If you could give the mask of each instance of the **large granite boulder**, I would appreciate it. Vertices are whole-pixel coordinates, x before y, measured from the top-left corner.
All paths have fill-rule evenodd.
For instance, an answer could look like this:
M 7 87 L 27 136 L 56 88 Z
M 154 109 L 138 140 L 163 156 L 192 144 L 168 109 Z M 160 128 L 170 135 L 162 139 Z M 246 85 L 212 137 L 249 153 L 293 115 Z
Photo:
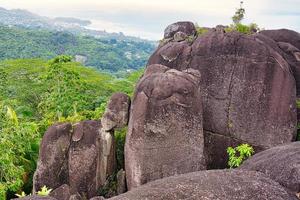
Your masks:
M 254 170 L 265 174 L 285 187 L 292 191 L 296 193 L 300 193 L 300 142 L 294 142 L 292 143 L 275 147 L 259 153 L 253 156 L 244 162 L 238 169 L 245 170 Z
M 34 176 L 34 193 L 45 185 L 54 190 L 53 195 L 57 196 L 60 191 L 67 194 L 57 199 L 65 199 L 70 195 L 73 199 L 80 198 L 91 198 L 97 195 L 98 192 L 106 181 L 107 177 L 111 176 L 116 171 L 116 154 L 114 136 L 114 129 L 121 128 L 127 124 L 129 111 L 130 101 L 128 96 L 124 94 L 118 93 L 112 96 L 107 109 L 101 121 L 91 120 L 79 122 L 73 125 L 69 123 L 53 125 L 48 130 L 42 139 L 37 169 Z
M 49 195 L 50 196 L 58 200 L 69 200 L 69 199 L 71 195 L 70 188 L 67 184 L 63 184 L 65 185 L 62 185 L 58 188 L 52 191 Z
M 33 196 L 28 196 L 20 198 L 12 199 L 13 200 L 59 200 L 50 196 L 45 196 L 31 195 Z
M 70 145 L 72 134 L 72 126 L 69 122 L 64 124 L 57 124 L 50 127 L 44 135 L 40 145 L 39 158 L 33 180 L 33 191 L 35 192 L 40 190 L 45 185 L 50 188 L 54 189 L 64 184 L 68 184 L 69 180 L 68 165 L 68 153 Z
M 175 34 L 179 32 L 180 32 L 188 36 L 193 35 L 196 33 L 196 29 L 194 25 L 194 23 L 185 21 L 181 22 L 177 22 L 170 25 L 165 29 L 164 33 L 164 37 L 165 39 L 174 37 Z
M 198 104 L 203 104 L 203 123 L 205 138 L 205 148 L 208 154 L 208 164 L 209 168 L 223 168 L 227 166 L 227 162 L 226 147 L 233 146 L 243 143 L 248 143 L 255 147 L 256 152 L 295 140 L 297 119 L 296 112 L 296 85 L 290 65 L 282 54 L 284 52 L 280 49 L 275 41 L 271 39 L 262 39 L 262 34 L 256 34 L 248 35 L 235 32 L 226 33 L 220 29 L 210 29 L 206 34 L 199 35 L 193 42 L 187 41 L 176 42 L 172 41 L 160 46 L 149 59 L 148 66 L 155 64 L 161 64 L 182 71 L 191 68 L 200 71 L 201 75 L 200 83 L 202 98 L 198 100 Z
M 259 33 L 272 39 L 277 43 L 279 47 L 285 54 L 284 56 L 290 65 L 292 69 L 297 85 L 297 96 L 300 96 L 300 34 L 297 32 L 291 30 L 285 29 L 281 29 L 277 30 L 264 30 Z
M 181 174 L 205 169 L 206 164 L 203 151 L 204 143 L 202 120 L 202 111 L 201 96 L 201 92 L 198 81 L 200 77 L 199 71 L 189 69 L 181 72 L 162 65 L 153 65 L 148 67 L 138 84 L 136 90 L 132 104 L 128 130 L 125 146 L 125 163 L 127 186 L 129 190 L 148 182 L 177 174 Z
M 101 138 L 99 134 L 99 130 L 101 127 L 100 121 L 85 121 L 75 124 L 74 126 L 72 139 L 69 151 L 68 161 L 69 171 L 69 183 L 71 194 L 79 193 L 83 196 L 85 196 L 89 198 L 97 195 L 97 191 L 100 186 L 98 184 L 100 177 L 101 172 L 98 167 L 98 157 L 101 156 L 100 149 Z
M 278 183 L 274 181 L 262 174 L 254 171 L 226 170 L 210 170 L 208 171 L 203 171 L 190 173 L 166 178 L 155 181 L 149 183 L 134 189 L 126 193 L 110 199 L 111 200 L 178 200 L 182 199 L 197 200 L 247 200 L 251 199 L 260 200 L 295 200 L 299 199 L 295 195 L 290 193 Z
M 129 117 L 130 101 L 130 97 L 123 93 L 114 93 L 111 97 L 101 120 L 102 128 L 100 129 L 101 141 L 101 157 L 99 157 L 99 169 L 102 173 L 100 175 L 100 182 L 99 186 L 104 186 L 106 182 L 107 177 L 115 171 L 116 161 L 115 157 L 112 157 L 112 155 L 115 156 L 116 152 L 115 151 L 116 145 L 115 147 L 114 130 L 116 129 L 125 127 L 128 123 Z
M 73 127 L 70 123 L 54 125 L 50 127 L 42 139 L 37 169 L 35 173 L 33 181 L 34 183 L 35 192 L 45 185 L 55 191 L 60 191 L 67 184 L 67 190 L 72 194 L 79 193 L 84 196 L 89 198 L 97 195 L 97 191 L 100 186 L 100 175 L 103 171 L 98 168 L 99 162 L 101 155 L 101 140 L 100 131 L 101 125 L 100 121 L 89 120 L 77 123 Z M 112 153 L 111 157 L 116 157 Z M 111 174 L 113 172 L 109 171 L 107 172 Z
M 128 95 L 118 92 L 120 93 L 114 93 L 111 97 L 106 108 L 106 110 L 101 120 L 103 130 L 108 131 L 118 128 L 122 128 L 128 124 L 129 114 L 130 102 L 130 98 Z
M 273 39 L 274 41 L 279 42 L 284 42 L 289 43 L 296 47 L 296 48 L 300 49 L 300 33 L 297 32 L 292 30 L 286 29 L 279 29 L 277 30 L 264 30 L 260 31 L 260 33 L 265 35 Z

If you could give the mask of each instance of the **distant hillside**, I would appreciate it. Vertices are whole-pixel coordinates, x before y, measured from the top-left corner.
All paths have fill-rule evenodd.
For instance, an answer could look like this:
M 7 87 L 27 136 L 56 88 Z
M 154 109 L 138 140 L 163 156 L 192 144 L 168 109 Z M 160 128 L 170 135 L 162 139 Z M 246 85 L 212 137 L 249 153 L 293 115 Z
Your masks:
M 141 39 L 137 37 L 127 36 L 122 33 L 109 33 L 104 30 L 91 30 L 84 27 L 92 23 L 90 21 L 67 17 L 60 17 L 52 19 L 52 18 L 45 17 L 34 14 L 26 10 L 18 9 L 14 9 L 10 10 L 0 7 L 0 24 L 11 26 L 15 26 L 23 28 L 37 29 L 57 31 L 65 31 L 76 34 L 91 36 L 98 38 L 105 39 L 111 39 L 142 42 L 140 41 L 153 43 L 153 41 L 149 41 Z
M 22 58 L 38 58 L 49 59 L 61 54 L 66 54 L 74 56 L 80 61 L 84 62 L 84 65 L 91 66 L 104 71 L 114 72 L 127 70 L 138 69 L 145 65 L 148 58 L 153 51 L 155 47 L 153 44 L 142 40 L 138 41 L 110 39 L 102 39 L 89 36 L 78 35 L 63 31 L 54 31 L 20 28 L 8 26 L 0 26 L 0 60 Z M 39 23 L 37 20 L 36 24 Z

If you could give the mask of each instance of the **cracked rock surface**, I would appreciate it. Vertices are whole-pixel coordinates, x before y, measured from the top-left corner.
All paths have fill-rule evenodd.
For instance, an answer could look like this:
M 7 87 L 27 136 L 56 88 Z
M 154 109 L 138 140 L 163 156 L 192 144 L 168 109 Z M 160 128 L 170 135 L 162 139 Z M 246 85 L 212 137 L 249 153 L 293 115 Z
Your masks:
M 204 144 L 202 121 L 202 104 L 197 103 L 201 98 L 201 91 L 198 83 L 200 75 L 198 71 L 191 69 L 180 71 L 161 65 L 152 65 L 147 68 L 144 75 L 137 85 L 136 92 L 133 99 L 130 116 L 128 131 L 126 138 L 125 149 L 125 163 L 127 186 L 129 190 L 139 186 L 150 181 L 178 174 L 181 174 L 206 169 L 205 159 L 203 150 Z
M 300 193 L 300 142 L 294 142 L 289 144 L 279 146 L 271 148 L 267 150 L 254 155 L 243 163 L 238 169 L 245 170 L 251 170 L 261 172 L 265 174 L 282 185 L 295 193 Z
M 186 40 L 177 42 L 173 39 L 159 47 L 150 58 L 148 62 L 148 67 L 154 64 L 160 64 L 181 71 L 188 69 L 198 70 L 201 74 L 199 81 L 202 97 L 198 103 L 203 105 L 203 124 L 205 139 L 205 147 L 207 154 L 208 168 L 212 169 L 227 167 L 226 147 L 246 143 L 255 147 L 256 152 L 295 140 L 297 119 L 296 104 L 296 83 L 291 62 L 297 60 L 287 59 L 287 52 L 282 51 L 283 45 L 262 33 L 248 35 L 235 32 L 227 32 L 217 29 L 211 29 L 206 33 L 197 36 L 192 42 Z M 291 47 L 284 47 L 294 54 L 297 50 Z M 299 40 L 294 35 L 293 44 L 297 46 Z
M 293 194 L 290 194 L 287 190 L 278 183 L 258 172 L 252 171 L 228 170 L 210 170 L 208 171 L 203 171 L 184 174 L 166 178 L 160 180 L 154 181 L 139 187 L 128 192 L 110 199 L 111 200 L 173 200 L 178 199 L 201 200 L 258 200 L 295 200 L 299 199 Z
M 48 129 L 43 138 L 40 147 L 39 158 L 36 171 L 33 179 L 34 191 L 38 191 L 44 186 L 53 189 L 53 194 L 57 200 L 91 198 L 97 195 L 99 190 L 104 184 L 108 176 L 112 175 L 115 171 L 116 167 L 116 155 L 114 135 L 114 129 L 126 126 L 128 122 L 128 116 L 130 103 L 130 99 L 127 95 L 120 93 L 115 93 L 111 98 L 108 104 L 107 109 L 101 121 L 99 120 L 90 120 L 79 122 L 75 124 L 66 123 L 53 125 Z M 60 192 L 65 195 L 59 195 Z

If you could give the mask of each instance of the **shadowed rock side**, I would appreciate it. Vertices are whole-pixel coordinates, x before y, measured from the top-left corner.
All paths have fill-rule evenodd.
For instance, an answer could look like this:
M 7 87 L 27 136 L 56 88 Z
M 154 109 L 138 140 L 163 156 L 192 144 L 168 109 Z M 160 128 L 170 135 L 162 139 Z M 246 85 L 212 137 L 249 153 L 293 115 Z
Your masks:
M 203 103 L 203 122 L 205 137 L 205 147 L 208 152 L 208 162 L 209 168 L 222 168 L 226 167 L 227 158 L 226 149 L 228 146 L 235 145 L 245 142 L 255 147 L 256 151 L 293 141 L 296 135 L 296 125 L 297 121 L 296 110 L 296 91 L 295 80 L 291 71 L 290 65 L 282 55 L 283 51 L 280 50 L 276 42 L 270 38 L 264 39 L 258 34 L 247 35 L 235 32 L 225 33 L 224 29 L 212 29 L 206 33 L 198 36 L 192 41 L 187 40 L 179 42 L 172 40 L 165 44 L 160 46 L 150 58 L 148 62 L 148 66 L 155 64 L 161 64 L 181 71 L 190 68 L 199 70 L 201 74 L 202 101 L 198 100 L 199 104 Z M 275 45 L 281 52 L 276 52 Z
M 98 186 L 97 183 L 101 172 L 97 171 L 98 161 L 98 157 L 100 153 L 101 145 L 100 147 L 101 139 L 99 135 L 99 130 L 101 127 L 100 121 L 84 121 L 76 124 L 72 127 L 70 123 L 55 125 L 49 128 L 42 140 L 37 169 L 34 178 L 34 187 L 36 191 L 45 185 L 49 188 L 55 189 L 65 184 L 69 187 L 70 194 L 74 194 L 79 193 L 84 196 L 88 197 L 92 197 L 97 195 Z M 116 156 L 112 153 L 112 157 Z M 112 170 L 108 172 L 111 173 Z
M 129 117 L 130 102 L 131 104 L 130 98 L 128 95 L 121 93 L 114 93 L 111 97 L 101 120 L 102 127 L 100 131 L 101 139 L 101 156 L 98 158 L 100 162 L 98 168 L 100 176 L 100 183 L 98 184 L 98 188 L 104 185 L 108 174 L 112 174 L 115 171 L 116 161 L 114 157 L 111 157 L 111 155 L 115 155 L 115 151 L 114 130 L 116 129 L 125 127 L 128 123 Z
M 32 196 L 27 196 L 27 197 L 12 199 L 15 200 L 56 200 L 58 199 L 49 196 L 41 197 L 43 196 L 34 195 Z
M 174 37 L 176 33 L 180 33 L 186 35 L 193 35 L 197 32 L 196 31 L 194 24 L 191 22 L 186 21 L 184 22 L 178 22 L 170 25 L 165 29 L 164 33 L 164 37 L 165 39 Z
M 73 125 L 69 123 L 55 125 L 49 128 L 42 139 L 37 169 L 34 176 L 34 187 L 36 191 L 45 185 L 49 188 L 55 189 L 52 193 L 58 200 L 66 199 L 91 198 L 97 195 L 98 190 L 103 186 L 106 181 L 107 177 L 115 173 L 116 167 L 116 159 L 114 135 L 114 128 L 120 128 L 127 125 L 130 102 L 129 97 L 124 94 L 118 93 L 113 95 L 109 103 L 106 111 L 101 122 L 92 120 L 80 122 Z M 59 192 L 64 192 L 64 196 L 58 196 Z
M 101 139 L 99 136 L 99 130 L 101 127 L 100 121 L 85 121 L 74 125 L 74 127 L 72 139 L 72 143 L 70 147 L 68 163 L 69 165 L 69 182 L 71 194 L 76 194 L 77 192 L 84 196 L 89 198 L 95 196 L 97 193 L 98 188 L 97 185 L 97 179 L 100 172 L 96 170 L 99 163 L 97 158 L 100 153 L 101 148 L 99 144 Z
M 69 180 L 68 165 L 68 153 L 71 141 L 72 131 L 72 126 L 69 122 L 65 124 L 59 124 L 51 126 L 44 135 L 40 145 L 39 158 L 33 180 L 33 188 L 34 192 L 38 191 L 45 185 L 51 188 L 57 188 L 64 184 L 68 184 Z
M 259 153 L 246 160 L 239 169 L 244 170 L 253 170 L 261 172 L 265 174 L 285 187 L 296 193 L 300 193 L 300 142 L 294 142 L 292 143 L 272 148 L 265 151 Z
M 208 171 L 203 171 L 190 173 L 166 178 L 149 183 L 132 190 L 126 193 L 110 199 L 111 200 L 178 200 L 182 199 L 197 200 L 232 200 L 236 199 L 241 200 L 271 200 L 297 200 L 296 196 L 288 193 L 280 184 L 266 177 L 260 173 L 252 171 L 228 170 L 212 170 Z
M 260 32 L 261 34 L 273 39 L 273 40 L 277 42 L 278 46 L 284 53 L 283 55 L 291 67 L 293 74 L 295 78 L 297 91 L 297 95 L 298 101 L 300 98 L 300 34 L 294 31 L 286 29 L 281 29 L 277 30 L 265 30 Z M 299 107 L 297 113 L 298 123 L 300 123 L 300 111 Z
M 71 195 L 70 188 L 67 184 L 63 184 L 65 185 L 62 185 L 58 188 L 52 191 L 49 196 L 50 196 L 58 200 L 69 200 L 69 199 Z
M 186 173 L 205 169 L 206 167 L 203 149 L 204 143 L 202 121 L 202 110 L 201 97 L 201 93 L 198 82 L 200 75 L 198 71 L 190 69 L 181 72 L 161 65 L 153 65 L 148 67 L 137 86 L 132 105 L 127 136 L 125 146 L 125 163 L 127 186 L 129 190 L 150 181 L 178 174 Z

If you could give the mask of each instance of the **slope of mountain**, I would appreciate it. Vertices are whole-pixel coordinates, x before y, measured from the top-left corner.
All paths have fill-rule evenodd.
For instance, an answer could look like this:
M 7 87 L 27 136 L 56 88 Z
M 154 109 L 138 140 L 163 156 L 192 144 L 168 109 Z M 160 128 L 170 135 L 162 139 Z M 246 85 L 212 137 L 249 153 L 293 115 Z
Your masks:
M 61 54 L 66 54 L 74 56 L 79 61 L 83 63 L 87 66 L 92 66 L 100 70 L 113 72 L 138 69 L 144 66 L 150 54 L 154 49 L 154 45 L 144 41 L 137 41 L 109 39 L 101 39 L 90 36 L 85 36 L 73 34 L 66 32 L 27 29 L 14 27 L 0 26 L 0 60 L 22 58 L 40 58 L 49 59 Z

